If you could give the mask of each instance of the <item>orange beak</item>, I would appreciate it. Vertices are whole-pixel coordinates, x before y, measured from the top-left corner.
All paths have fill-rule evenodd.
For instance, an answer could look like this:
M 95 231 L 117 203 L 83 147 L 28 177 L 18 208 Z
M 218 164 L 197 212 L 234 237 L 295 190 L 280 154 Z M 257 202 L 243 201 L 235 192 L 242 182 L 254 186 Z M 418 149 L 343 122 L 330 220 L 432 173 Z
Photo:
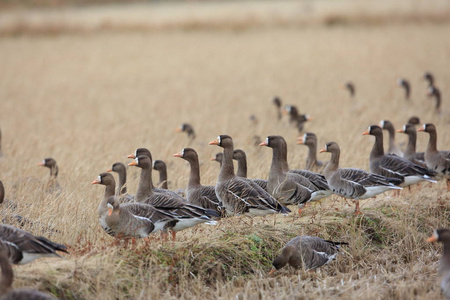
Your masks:
M 313 121 L 314 119 L 312 117 L 308 116 L 306 120 L 309 121 Z
M 44 166 L 46 165 L 42 162 L 38 163 L 38 166 Z
M 259 146 L 268 146 L 268 143 L 265 141 L 261 143 L 260 142 Z
M 106 172 L 112 172 L 112 169 L 107 169 Z
M 178 127 L 174 130 L 177 132 L 182 132 L 182 130 Z
M 297 144 L 304 144 L 304 142 L 303 137 L 299 137 L 297 140 Z
M 183 157 L 181 153 L 177 153 L 172 155 L 174 156 L 172 157 L 178 157 L 182 158 Z
M 433 233 L 433 235 L 426 240 L 426 241 L 430 243 L 433 242 L 437 242 L 438 240 L 437 236 Z
M 220 144 L 218 140 L 217 139 L 210 142 L 209 141 L 209 145 L 219 145 Z
M 126 157 L 129 158 L 135 159 L 137 157 L 133 154 L 131 154 Z
M 269 273 L 268 272 L 268 276 L 272 275 L 273 273 L 277 271 L 275 267 L 272 267 Z
M 109 208 L 108 209 L 108 216 L 111 216 L 113 211 L 113 209 Z
M 136 166 L 139 164 L 135 161 L 133 161 L 129 163 L 128 166 Z
M 369 135 L 370 134 L 368 130 L 367 130 L 363 132 L 362 135 Z
M 400 129 L 396 130 L 397 133 L 405 133 L 404 130 Z
M 213 158 L 210 159 L 210 161 L 215 161 L 216 160 L 214 156 Z
M 426 130 L 422 127 L 421 127 L 416 131 L 421 132 L 419 131 L 424 131 Z
M 320 150 L 319 153 L 326 152 L 328 151 L 324 148 Z
M 101 182 L 97 179 L 95 180 L 90 184 L 100 184 Z

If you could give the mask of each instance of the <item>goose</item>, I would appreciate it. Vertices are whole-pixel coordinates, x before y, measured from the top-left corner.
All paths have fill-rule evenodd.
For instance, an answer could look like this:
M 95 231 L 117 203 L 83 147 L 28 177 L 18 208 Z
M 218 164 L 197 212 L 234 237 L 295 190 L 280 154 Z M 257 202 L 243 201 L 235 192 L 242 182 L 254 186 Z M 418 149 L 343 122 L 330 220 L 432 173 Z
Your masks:
M 325 165 L 322 161 L 318 161 L 316 156 L 317 150 L 317 138 L 315 134 L 310 132 L 308 132 L 303 135 L 303 137 L 299 137 L 297 141 L 297 144 L 302 144 L 307 146 L 309 150 L 308 155 L 306 161 L 306 165 L 305 170 L 319 171 L 324 169 Z
M 67 247 L 63 245 L 55 243 L 43 237 L 35 236 L 24 230 L 3 224 L 0 227 L 0 240 L 7 245 L 9 258 L 10 262 L 14 264 L 25 264 L 31 262 L 36 259 L 42 257 L 62 257 L 55 251 L 59 251 L 67 253 Z
M 167 174 L 167 167 L 164 161 L 160 160 L 156 160 L 154 161 L 153 162 L 153 169 L 159 172 L 159 181 L 157 184 L 157 186 L 163 189 L 168 189 Z
M 283 108 L 283 112 L 289 115 L 289 123 L 293 125 L 298 129 L 299 133 L 303 133 L 302 132 L 304 128 L 304 123 L 307 121 L 312 121 L 312 119 L 309 115 L 305 114 L 299 114 L 297 107 L 292 105 L 285 105 Z
M 238 168 L 236 174 L 236 176 L 244 178 L 247 178 L 247 163 L 246 154 L 243 150 L 239 149 L 235 149 L 233 152 L 233 159 L 237 161 L 238 163 Z M 262 188 L 267 191 L 267 181 L 262 179 L 249 179 L 258 185 Z
M 340 149 L 337 143 L 333 142 L 329 142 L 319 152 L 331 152 L 331 158 L 324 170 L 325 177 L 329 186 L 333 192 L 345 198 L 353 199 L 356 205 L 355 214 L 360 214 L 359 200 L 370 198 L 389 190 L 403 189 L 393 184 L 400 184 L 402 180 L 395 178 L 386 178 L 386 177 L 370 173 L 360 169 L 350 168 L 339 168 Z
M 407 124 L 415 125 L 419 125 L 421 122 L 420 123 L 420 118 L 416 116 L 413 116 L 409 118 L 407 122 Z
M 193 140 L 197 137 L 196 136 L 194 129 L 192 125 L 188 123 L 183 123 L 175 130 L 178 132 L 186 132 L 187 136 L 192 140 Z
M 223 159 L 223 154 L 224 153 L 220 152 L 216 154 L 215 157 L 214 157 L 209 160 L 214 161 L 215 161 L 219 163 L 221 168 Z
M 393 125 L 390 121 L 386 120 L 381 120 L 380 123 L 380 127 L 385 130 L 388 131 L 389 135 L 389 142 L 388 153 L 390 154 L 394 154 L 399 156 L 403 156 L 403 154 L 398 148 L 395 142 L 395 130 Z
M 267 192 L 259 186 L 251 181 L 244 178 L 237 177 L 234 172 L 233 157 L 233 141 L 231 137 L 227 135 L 220 135 L 208 145 L 215 145 L 223 148 L 223 159 L 217 182 L 215 187 L 215 191 L 218 199 L 220 200 L 228 215 L 234 215 L 247 214 L 251 216 L 279 213 L 287 214 L 290 210 L 279 203 Z
M 215 193 L 215 186 L 205 186 L 201 184 L 200 179 L 200 170 L 197 152 L 191 148 L 184 148 L 180 151 L 172 156 L 177 157 L 184 159 L 189 163 L 190 167 L 190 174 L 188 184 L 186 189 L 187 199 L 189 203 L 208 209 L 214 210 L 221 214 L 222 213 L 221 202 L 217 197 Z
M 403 88 L 405 92 L 405 99 L 409 101 L 411 89 L 409 81 L 403 78 L 399 78 L 397 81 L 398 86 Z
M 279 121 L 282 117 L 282 113 L 281 110 L 282 102 L 280 98 L 278 97 L 274 97 L 274 100 L 273 98 L 272 102 L 275 106 L 277 111 L 277 118 Z
M 131 195 L 127 193 L 127 185 L 126 187 L 127 175 L 126 167 L 123 163 L 119 162 L 117 162 L 113 164 L 111 168 L 106 170 L 106 172 L 114 172 L 118 174 L 119 183 L 118 186 L 117 193 L 116 193 L 119 197 L 119 198 L 122 203 L 125 202 L 133 201 L 134 199 L 134 195 Z
M 446 299 L 450 299 L 450 230 L 446 228 L 441 228 L 434 231 L 431 237 L 427 238 L 427 242 L 441 242 L 443 245 L 443 254 L 439 262 L 439 270 L 438 272 L 440 277 L 440 285 L 442 293 Z
M 172 194 L 154 192 L 151 188 L 151 161 L 149 157 L 145 155 L 141 155 L 128 165 L 141 168 L 141 175 L 138 189 L 136 193 L 136 201 L 152 205 L 156 208 L 170 213 L 174 215 L 178 218 L 178 222 L 171 227 L 173 240 L 175 240 L 177 232 L 201 223 L 206 223 L 209 225 L 215 225 L 217 222 L 213 220 L 220 217 L 216 210 L 207 209 L 191 204 L 182 199 L 177 195 L 175 198 Z
M 38 166 L 42 166 L 46 167 L 50 169 L 50 177 L 48 182 L 47 183 L 46 187 L 46 191 L 51 192 L 57 192 L 61 190 L 61 187 L 57 179 L 58 173 L 58 167 L 56 161 L 52 158 L 45 158 L 42 162 L 38 163 Z
M 435 100 L 435 111 L 438 113 L 440 113 L 441 105 L 441 94 L 440 90 L 436 87 L 434 86 L 430 86 L 428 89 L 428 91 L 427 96 L 430 98 L 434 98 Z
M 423 76 L 424 80 L 428 82 L 428 87 L 434 86 L 434 78 L 433 74 L 432 74 L 429 72 L 425 72 Z
M 355 90 L 356 92 L 354 84 L 351 82 L 346 82 L 344 86 L 344 88 L 348 90 L 351 97 L 353 98 L 355 95 Z
M 159 210 L 149 204 L 141 203 L 117 203 L 118 198 L 114 197 L 115 185 L 114 177 L 109 173 L 104 172 L 100 174 L 91 184 L 99 184 L 105 186 L 105 191 L 103 199 L 98 208 L 98 212 L 99 222 L 105 232 L 112 236 L 123 237 L 146 237 L 150 234 L 162 229 L 173 226 L 178 221 L 176 216 L 165 211 Z
M 10 264 L 8 252 L 9 247 L 10 246 L 0 239 L 0 266 L 1 270 L 0 285 L 0 299 L 3 300 L 56 300 L 56 298 L 48 294 L 40 292 L 41 291 L 30 289 L 12 289 L 12 284 L 14 279 L 14 275 L 12 267 Z
M 381 128 L 377 125 L 372 125 L 366 131 L 361 134 L 366 135 L 371 135 L 375 136 L 375 140 L 374 145 L 370 154 L 370 172 L 387 177 L 402 179 L 400 186 L 404 187 L 423 181 L 427 181 L 435 183 L 437 182 L 431 178 L 436 175 L 436 172 L 420 166 L 404 158 L 390 154 L 385 155 L 383 148 L 383 133 Z
M 282 250 L 280 255 L 276 257 L 272 264 L 272 268 L 268 275 L 270 275 L 288 264 L 297 269 L 304 268 L 307 270 L 314 270 L 330 262 L 335 259 L 340 249 L 340 245 L 349 245 L 345 242 L 336 242 L 322 239 L 318 237 L 304 236 L 299 236 L 290 240 Z
M 437 173 L 439 177 L 447 178 L 447 189 L 450 190 L 450 151 L 439 151 L 437 148 L 437 131 L 435 125 L 431 123 L 426 123 L 421 126 L 417 131 L 425 132 L 429 134 L 429 141 L 424 156 L 427 167 Z
M 416 147 L 417 133 L 414 125 L 412 124 L 405 124 L 402 129 L 397 130 L 398 133 L 404 133 L 408 135 L 408 143 L 406 148 L 403 154 L 403 157 L 409 160 L 414 163 L 419 165 L 423 167 L 426 167 L 424 155 L 424 152 L 416 152 Z

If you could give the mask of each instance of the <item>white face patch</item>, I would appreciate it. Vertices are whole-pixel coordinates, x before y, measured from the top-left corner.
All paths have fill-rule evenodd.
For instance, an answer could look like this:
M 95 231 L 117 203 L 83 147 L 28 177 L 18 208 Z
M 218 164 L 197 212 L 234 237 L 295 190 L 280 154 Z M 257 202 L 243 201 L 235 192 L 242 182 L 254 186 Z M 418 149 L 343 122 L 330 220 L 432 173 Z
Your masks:
M 108 202 L 107 206 L 109 209 L 113 209 L 113 205 L 109 203 Z
M 397 81 L 398 85 L 402 85 L 403 83 L 403 79 L 399 78 Z
M 403 131 L 407 132 L 406 131 L 406 125 L 403 126 Z
M 368 132 L 371 133 L 371 126 L 368 127 Z
M 45 160 L 44 160 L 41 162 L 44 166 L 46 164 Z
M 423 124 L 422 127 L 423 130 L 426 130 L 426 124 Z
M 138 165 L 139 163 L 139 158 L 137 157 L 136 156 L 135 161 Z
M 152 163 L 154 169 L 156 162 L 157 161 L 153 161 L 153 165 Z
M 433 234 L 434 238 L 435 236 L 438 241 L 439 237 L 437 230 L 434 230 Z
M 383 120 L 381 120 L 380 123 L 380 127 L 383 128 L 384 128 L 385 121 Z
M 307 138 L 307 134 L 306 132 L 303 136 L 303 142 L 305 142 Z
M 180 128 L 178 129 L 183 130 L 183 126 L 184 128 L 183 124 L 178 127 Z
M 265 141 L 266 144 L 269 145 L 269 137 L 267 137 Z
M 97 181 L 102 182 L 100 174 L 97 178 Z
M 219 136 L 218 135 L 217 139 L 219 143 L 219 145 L 220 145 L 222 141 L 221 142 L 221 137 Z
M 184 147 L 181 151 L 181 156 L 184 157 L 185 150 Z

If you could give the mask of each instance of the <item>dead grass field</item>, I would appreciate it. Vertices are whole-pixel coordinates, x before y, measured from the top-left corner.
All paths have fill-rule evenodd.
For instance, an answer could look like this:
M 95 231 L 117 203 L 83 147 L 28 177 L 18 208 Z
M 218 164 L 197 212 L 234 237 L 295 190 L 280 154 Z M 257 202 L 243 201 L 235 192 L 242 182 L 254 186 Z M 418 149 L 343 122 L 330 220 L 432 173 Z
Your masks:
M 7 197 L 19 202 L 19 214 L 55 228 L 57 232 L 43 231 L 43 225 L 28 230 L 69 246 L 71 254 L 63 259 L 41 259 L 28 265 L 15 267 L 15 287 L 30 286 L 53 293 L 63 299 L 436 299 L 441 297 L 436 277 L 440 246 L 425 244 L 425 238 L 437 227 L 449 227 L 449 195 L 443 183 L 417 186 L 396 198 L 387 193 L 361 203 L 364 216 L 353 217 L 353 204 L 333 197 L 306 208 L 304 217 L 284 216 L 257 218 L 253 227 L 239 218 L 224 219 L 218 226 L 200 226 L 180 233 L 176 243 L 128 246 L 112 246 L 113 239 L 103 232 L 97 221 L 97 208 L 105 189 L 89 184 L 116 161 L 127 162 L 126 156 L 138 147 L 148 147 L 155 158 L 167 162 L 170 189 L 185 188 L 188 176 L 188 163 L 171 156 L 188 145 L 200 153 L 202 184 L 215 184 L 219 165 L 208 160 L 221 149 L 207 144 L 221 134 L 232 135 L 236 147 L 247 151 L 250 178 L 267 178 L 272 151 L 254 145 L 254 136 L 283 135 L 288 143 L 288 158 L 291 168 L 303 168 L 307 148 L 295 145 L 297 133 L 286 121 L 276 122 L 272 99 L 276 94 L 287 104 L 294 104 L 315 119 L 306 124 L 306 130 L 317 133 L 320 148 L 328 141 L 337 141 L 342 149 L 341 166 L 368 169 L 368 160 L 373 138 L 360 135 L 368 126 L 384 119 L 391 120 L 398 129 L 413 115 L 418 115 L 422 121 L 435 123 L 438 130 L 438 149 L 450 149 L 450 111 L 447 98 L 450 93 L 450 24 L 402 24 L 359 26 L 267 26 L 228 30 L 203 29 L 191 30 L 114 31 L 80 34 L 4 36 L 0 38 L 0 126 L 3 136 L 0 178 L 5 186 Z M 301 233 L 350 242 L 338 260 L 313 274 L 286 268 L 272 278 L 266 278 L 273 258 L 286 241 Z M 47 194 L 41 189 L 49 170 L 36 165 L 45 157 L 55 157 L 60 167 L 59 180 L 64 189 L 60 195 Z M 426 83 L 420 78 L 425 71 L 433 72 L 443 95 L 443 113 L 439 116 L 434 115 L 432 101 L 426 98 Z M 192 143 L 174 129 L 183 122 L 191 122 L 197 131 L 197 139 Z M 407 103 L 395 82 L 401 75 L 412 83 L 412 101 Z M 355 81 L 357 97 L 352 101 L 341 85 L 348 80 Z M 135 193 L 139 172 L 136 168 L 129 168 L 129 191 Z M 424 151 L 428 136 L 418 133 L 418 151 Z M 406 145 L 406 136 L 397 135 L 397 143 Z M 253 125 L 248 118 L 253 113 L 259 122 Z M 320 159 L 329 160 L 328 154 L 319 154 Z M 11 212 L 1 209 L 3 217 Z

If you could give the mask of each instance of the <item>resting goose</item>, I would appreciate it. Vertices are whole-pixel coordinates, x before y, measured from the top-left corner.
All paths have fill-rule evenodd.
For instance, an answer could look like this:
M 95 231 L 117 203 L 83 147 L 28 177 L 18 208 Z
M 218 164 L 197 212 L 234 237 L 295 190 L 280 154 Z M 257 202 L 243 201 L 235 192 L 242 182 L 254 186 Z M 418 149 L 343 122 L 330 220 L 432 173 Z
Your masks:
M 450 151 L 438 151 L 437 146 L 437 133 L 435 125 L 431 123 L 427 123 L 422 125 L 418 130 L 419 131 L 427 132 L 429 135 L 429 140 L 427 148 L 424 155 L 426 164 L 428 168 L 436 172 L 441 177 L 447 178 L 447 189 L 450 190 Z
M 186 189 L 187 199 L 189 203 L 208 209 L 216 210 L 220 215 L 222 213 L 221 204 L 215 193 L 215 186 L 205 186 L 201 185 L 200 178 L 200 170 L 197 152 L 191 148 L 185 148 L 180 151 L 172 156 L 177 157 L 184 159 L 190 164 L 190 175 L 187 187 Z
M 312 200 L 318 200 L 325 197 L 332 192 L 326 193 L 307 178 L 301 175 L 301 174 L 289 172 L 290 171 L 287 160 L 287 145 L 283 137 L 274 135 L 275 136 L 268 136 L 265 141 L 260 144 L 260 146 L 266 146 L 273 149 L 272 161 L 268 181 L 268 190 L 271 195 L 281 203 L 286 205 L 299 204 L 299 215 L 301 212 L 301 207 L 308 202 Z
M 282 117 L 282 113 L 281 109 L 282 103 L 280 98 L 278 97 L 274 97 L 274 99 L 272 101 L 276 108 L 277 112 L 277 117 L 279 121 Z
M 356 206 L 355 214 L 361 213 L 359 206 L 359 200 L 370 198 L 389 190 L 403 189 L 393 184 L 400 184 L 402 181 L 396 178 L 386 178 L 386 177 L 370 173 L 360 169 L 348 168 L 339 168 L 340 149 L 337 143 L 333 142 L 330 142 L 325 145 L 325 148 L 320 150 L 320 153 L 325 152 L 331 152 L 331 158 L 324 170 L 324 174 L 329 186 L 333 192 L 345 198 L 354 199 Z
M 168 189 L 167 174 L 167 167 L 164 161 L 160 160 L 156 160 L 154 161 L 153 162 L 153 169 L 159 172 L 159 181 L 157 184 L 158 187 L 164 189 Z
M 192 140 L 194 140 L 196 137 L 196 135 L 192 125 L 187 123 L 183 123 L 175 130 L 178 132 L 186 132 L 187 136 Z
M 409 160 L 414 163 L 419 165 L 423 167 L 426 167 L 424 155 L 424 152 L 416 152 L 416 145 L 417 133 L 414 125 L 410 124 L 405 124 L 402 129 L 397 130 L 398 133 L 404 133 L 408 135 L 408 143 L 406 148 L 403 154 L 403 157 Z
M 385 155 L 383 148 L 383 133 L 381 128 L 377 125 L 372 125 L 366 131 L 361 134 L 366 135 L 371 135 L 375 136 L 375 140 L 374 145 L 370 154 L 370 172 L 387 177 L 401 179 L 403 182 L 399 185 L 404 187 L 423 181 L 436 182 L 431 178 L 436 175 L 436 172 L 420 166 L 404 158 L 390 154 Z
M 441 242 L 443 245 L 443 254 L 440 260 L 439 264 L 439 268 L 438 272 L 440 277 L 440 285 L 442 293 L 446 299 L 450 299 L 450 230 L 445 228 L 441 228 L 434 231 L 431 237 L 427 238 L 427 242 Z
M 313 133 L 308 132 L 303 135 L 303 137 L 299 137 L 297 141 L 297 144 L 303 144 L 307 146 L 309 150 L 308 155 L 306 161 L 306 170 L 317 171 L 321 170 L 323 169 L 325 165 L 322 161 L 318 161 L 316 156 L 317 150 L 317 138 L 315 134 Z
M 35 236 L 21 229 L 11 226 L 2 224 L 4 225 L 0 225 L 0 239 L 7 247 L 10 262 L 14 264 L 25 264 L 41 257 L 62 257 L 55 251 L 59 251 L 67 253 L 67 247 L 63 245 L 55 243 L 43 237 Z
M 290 240 L 282 250 L 280 255 L 272 262 L 273 267 L 269 273 L 270 275 L 282 268 L 287 264 L 297 269 L 303 268 L 307 270 L 314 270 L 334 260 L 339 251 L 340 245 L 349 245 L 345 242 L 336 242 L 325 240 L 318 237 L 304 236 L 300 236 Z
M 221 168 L 222 164 L 223 158 L 223 153 L 221 152 L 219 153 L 218 153 L 215 155 L 216 156 L 210 159 L 211 161 L 215 161 L 219 163 Z
M 348 90 L 351 97 L 354 97 L 355 95 L 355 87 L 353 83 L 351 82 L 346 82 L 344 86 L 344 88 Z
M 430 86 L 428 89 L 428 91 L 427 96 L 430 98 L 434 98 L 435 100 L 435 111 L 438 113 L 440 113 L 441 101 L 441 94 L 440 90 L 436 87 L 434 86 Z
M 45 158 L 42 162 L 38 163 L 38 166 L 42 166 L 46 167 L 50 169 L 50 177 L 47 183 L 46 190 L 49 192 L 53 192 L 60 191 L 61 187 L 57 179 L 58 173 L 58 167 L 56 161 L 52 158 Z
M 9 246 L 0 240 L 0 266 L 1 270 L 0 285 L 0 299 L 3 300 L 56 300 L 56 298 L 48 294 L 46 294 L 36 290 L 23 288 L 21 289 L 12 289 L 12 285 L 14 278 L 13 270 L 11 266 L 9 261 L 7 249 L 4 249 Z
M 128 165 L 141 168 L 141 175 L 138 189 L 136 193 L 136 201 L 143 203 L 149 204 L 160 210 L 170 213 L 178 218 L 178 222 L 171 228 L 173 240 L 175 240 L 176 232 L 196 225 L 202 223 L 206 223 L 214 226 L 216 222 L 212 220 L 221 216 L 215 210 L 207 209 L 194 205 L 188 203 L 183 199 L 177 195 L 175 198 L 172 194 L 154 192 L 151 188 L 151 161 L 149 157 L 144 155 L 140 155 L 132 162 Z
M 381 120 L 380 123 L 380 127 L 383 129 L 388 131 L 389 135 L 389 141 L 388 154 L 394 154 L 398 156 L 403 156 L 403 154 L 398 148 L 396 145 L 395 140 L 395 130 L 393 125 L 390 121 L 386 120 Z
M 290 210 L 279 203 L 267 192 L 259 186 L 251 181 L 244 178 L 237 177 L 234 172 L 233 157 L 233 142 L 231 137 L 227 135 L 221 135 L 215 140 L 210 142 L 209 145 L 215 145 L 223 148 L 223 159 L 222 164 L 216 185 L 215 190 L 217 197 L 222 203 L 228 215 L 232 215 L 247 214 L 252 216 L 279 213 L 287 214 Z
M 247 178 L 247 163 L 246 154 L 243 150 L 239 149 L 237 149 L 233 151 L 233 159 L 237 161 L 238 165 L 238 170 L 237 168 L 236 176 L 244 178 Z M 267 181 L 262 179 L 249 179 L 258 185 L 262 188 L 267 191 Z
M 403 78 L 399 78 L 397 82 L 398 86 L 403 88 L 405 92 L 405 99 L 408 100 L 409 100 L 410 96 L 410 93 L 411 89 L 409 81 Z
M 121 202 L 128 202 L 134 200 L 134 196 L 127 193 L 127 185 L 126 187 L 127 175 L 126 168 L 124 164 L 120 162 L 117 162 L 112 165 L 111 169 L 108 169 L 107 172 L 116 172 L 118 175 L 119 182 L 117 192 L 116 194 L 118 195 Z

